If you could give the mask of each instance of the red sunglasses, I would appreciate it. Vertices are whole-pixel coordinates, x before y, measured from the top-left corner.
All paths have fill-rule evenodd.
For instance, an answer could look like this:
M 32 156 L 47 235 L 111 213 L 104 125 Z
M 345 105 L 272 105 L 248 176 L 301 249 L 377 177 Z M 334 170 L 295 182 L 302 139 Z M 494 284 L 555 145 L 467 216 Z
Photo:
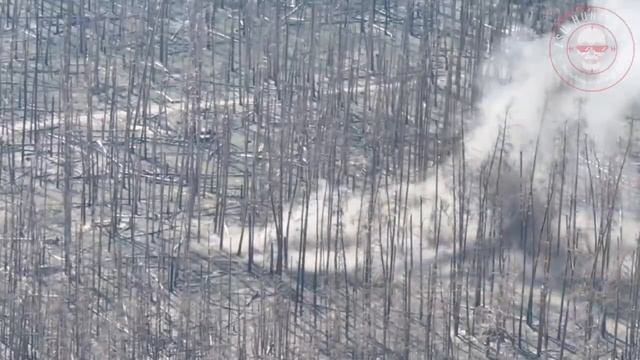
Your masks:
M 603 53 L 609 49 L 608 45 L 577 45 L 576 48 L 579 52 L 584 53 L 585 53 L 589 52 L 592 48 L 594 52 L 599 53 Z

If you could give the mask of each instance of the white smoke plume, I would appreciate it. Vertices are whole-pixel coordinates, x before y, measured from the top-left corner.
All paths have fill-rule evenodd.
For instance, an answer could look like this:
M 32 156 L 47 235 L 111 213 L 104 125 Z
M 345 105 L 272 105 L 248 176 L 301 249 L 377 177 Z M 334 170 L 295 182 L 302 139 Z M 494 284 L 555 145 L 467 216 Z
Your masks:
M 575 130 L 579 119 L 582 130 L 587 134 L 593 153 L 590 160 L 598 159 L 603 166 L 609 161 L 620 163 L 630 139 L 632 154 L 637 148 L 629 123 L 635 115 L 634 129 L 640 126 L 638 114 L 640 89 L 640 67 L 636 58 L 625 78 L 614 86 L 604 91 L 588 92 L 574 89 L 562 81 L 550 63 L 548 52 L 550 34 L 536 36 L 529 32 L 521 31 L 508 39 L 495 56 L 485 67 L 488 72 L 495 68 L 505 70 L 509 77 L 506 82 L 492 82 L 487 85 L 488 92 L 479 105 L 482 115 L 478 126 L 469 137 L 467 147 L 476 162 L 488 155 L 494 145 L 491 141 L 501 130 L 506 118 L 508 142 L 513 147 L 510 153 L 510 161 L 515 164 L 521 150 L 525 163 L 531 166 L 536 144 L 539 140 L 539 150 L 536 162 L 536 173 L 542 182 L 552 170 L 554 158 L 559 154 L 564 127 Z M 619 200 L 628 210 L 626 225 L 628 232 L 625 236 L 628 243 L 634 243 L 635 235 L 640 228 L 633 218 L 637 216 L 640 186 L 638 165 L 632 156 L 626 163 Z M 635 44 L 631 44 L 625 36 L 618 36 L 618 51 L 626 53 L 639 51 L 640 25 L 640 5 L 637 1 L 607 0 L 591 4 L 608 9 L 621 16 L 631 28 Z M 581 174 L 587 177 L 587 172 L 581 168 Z M 576 157 L 569 152 L 569 160 Z M 575 132 L 569 136 L 575 139 Z
M 584 92 L 569 87 L 559 78 L 549 60 L 549 34 L 538 35 L 522 29 L 503 42 L 483 67 L 485 75 L 483 97 L 477 106 L 479 115 L 468 132 L 465 144 L 469 176 L 477 176 L 480 164 L 491 156 L 505 123 L 508 148 L 505 162 L 512 165 L 511 173 L 505 172 L 501 190 L 505 198 L 502 205 L 507 227 L 510 223 L 519 224 L 520 187 L 516 168 L 522 151 L 526 177 L 531 170 L 537 143 L 538 147 L 535 181 L 538 213 L 543 212 L 542 206 L 549 177 L 561 154 L 563 133 L 566 127 L 569 144 L 567 152 L 567 188 L 573 173 L 577 124 L 580 117 L 582 131 L 588 135 L 592 154 L 604 165 L 608 162 L 619 164 L 630 135 L 627 117 L 632 116 L 640 94 L 640 69 L 636 61 L 625 79 L 609 90 L 598 92 Z M 399 223 L 398 244 L 405 240 L 399 250 L 417 258 L 422 221 L 423 258 L 433 258 L 436 227 L 440 232 L 439 252 L 444 256 L 450 252 L 453 233 L 453 186 L 450 173 L 444 165 L 439 178 L 432 177 L 423 182 L 410 184 L 408 190 L 399 183 L 378 193 L 373 225 L 367 226 L 368 192 L 341 190 L 339 203 L 337 192 L 331 193 L 323 182 L 317 192 L 311 196 L 308 221 L 306 270 L 312 270 L 317 256 L 316 247 L 331 248 L 330 263 L 334 261 L 335 243 L 328 244 L 327 224 L 329 213 L 333 214 L 332 240 L 338 227 L 344 240 L 346 268 L 362 266 L 364 243 L 370 233 L 376 260 L 391 250 L 385 240 L 389 235 L 390 223 Z M 607 0 L 594 3 L 617 12 L 628 22 L 636 39 L 636 53 L 640 48 L 640 1 Z M 621 191 L 624 205 L 631 208 L 640 199 L 637 195 L 637 166 L 630 158 L 627 162 Z M 303 214 L 303 206 L 297 205 L 292 207 L 289 235 L 289 262 L 294 268 L 299 255 L 300 226 Z M 275 238 L 275 227 L 271 223 L 255 237 L 256 261 L 267 267 L 269 245 Z M 640 227 L 632 210 L 614 225 L 620 228 L 623 247 L 631 247 Z M 578 224 L 587 235 L 592 233 L 593 216 L 590 207 L 580 200 L 582 205 L 578 210 Z M 387 201 L 387 194 L 392 199 L 400 193 L 407 193 L 407 214 L 400 219 L 396 218 L 392 202 Z M 466 230 L 468 241 L 474 243 L 477 226 L 477 210 L 471 209 Z M 229 229 L 228 248 L 234 252 L 238 245 L 240 230 L 234 226 Z M 581 186 L 586 188 L 587 172 L 581 162 L 580 178 Z M 620 43 L 619 51 L 629 51 L 631 44 Z M 328 209 L 328 197 L 333 197 L 334 209 Z M 318 262 L 325 263 L 328 259 L 322 258 Z M 287 209 L 284 218 L 290 217 Z M 340 210 L 340 220 L 335 216 Z

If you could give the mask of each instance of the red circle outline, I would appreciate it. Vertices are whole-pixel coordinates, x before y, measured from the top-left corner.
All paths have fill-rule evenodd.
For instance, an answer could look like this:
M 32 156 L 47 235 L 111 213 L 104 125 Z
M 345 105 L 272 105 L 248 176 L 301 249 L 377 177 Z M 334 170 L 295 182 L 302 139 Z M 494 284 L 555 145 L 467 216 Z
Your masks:
M 549 40 L 549 47 L 548 56 L 551 64 L 558 77 L 568 86 L 580 91 L 589 92 L 598 92 L 605 91 L 615 86 L 625 79 L 630 71 L 635 60 L 635 39 L 632 30 L 624 19 L 615 12 L 609 9 L 603 7 L 588 5 L 578 5 L 572 10 L 568 12 L 555 23 L 552 29 L 553 31 Z M 580 10 L 585 12 L 591 9 L 599 9 L 610 13 L 617 17 L 627 29 L 631 38 L 631 46 L 632 52 L 630 64 L 624 74 L 613 84 L 607 87 L 599 89 L 583 89 L 573 84 L 565 79 L 558 70 L 553 60 L 552 51 L 554 36 L 553 32 L 556 32 L 560 27 L 569 18 Z

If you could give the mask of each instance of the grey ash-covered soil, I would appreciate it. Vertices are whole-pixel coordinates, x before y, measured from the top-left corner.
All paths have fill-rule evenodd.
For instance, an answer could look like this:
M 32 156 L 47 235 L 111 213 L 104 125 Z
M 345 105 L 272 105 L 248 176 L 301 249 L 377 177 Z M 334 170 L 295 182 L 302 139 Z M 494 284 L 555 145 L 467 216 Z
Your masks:
M 536 177 L 536 195 L 527 196 L 526 185 L 498 131 L 485 141 L 496 146 L 482 162 L 465 152 L 465 141 L 472 145 L 486 83 L 506 81 L 481 63 L 492 60 L 510 29 L 525 26 L 542 33 L 569 1 L 456 1 L 446 0 L 325 1 L 199 0 L 73 1 L 24 0 L 0 2 L 0 359 L 338 359 L 561 358 L 637 358 L 637 257 L 632 246 L 618 246 L 615 226 L 579 246 L 569 215 L 575 201 L 588 210 L 595 196 L 610 202 L 612 176 L 600 175 L 590 198 L 584 177 L 572 193 L 574 172 L 567 170 L 564 207 L 544 214 L 547 189 L 560 188 L 559 174 L 552 186 Z M 536 236 L 522 245 L 521 230 Z

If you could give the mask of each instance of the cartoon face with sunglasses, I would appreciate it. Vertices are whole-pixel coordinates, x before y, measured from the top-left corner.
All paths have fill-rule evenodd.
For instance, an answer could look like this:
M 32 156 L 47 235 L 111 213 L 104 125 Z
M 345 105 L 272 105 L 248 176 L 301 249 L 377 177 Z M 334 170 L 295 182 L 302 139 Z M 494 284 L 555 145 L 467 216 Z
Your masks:
M 604 91 L 621 82 L 628 74 L 634 61 L 636 51 L 634 38 L 631 29 L 625 20 L 615 12 L 607 8 L 595 6 L 580 6 L 558 19 L 550 34 L 549 55 L 552 67 L 561 80 L 574 89 L 589 92 Z
M 574 32 L 569 40 L 568 55 L 569 60 L 576 70 L 588 74 L 599 74 L 607 70 L 612 66 L 616 59 L 616 42 L 615 38 L 608 29 L 598 24 L 586 24 L 578 28 Z

